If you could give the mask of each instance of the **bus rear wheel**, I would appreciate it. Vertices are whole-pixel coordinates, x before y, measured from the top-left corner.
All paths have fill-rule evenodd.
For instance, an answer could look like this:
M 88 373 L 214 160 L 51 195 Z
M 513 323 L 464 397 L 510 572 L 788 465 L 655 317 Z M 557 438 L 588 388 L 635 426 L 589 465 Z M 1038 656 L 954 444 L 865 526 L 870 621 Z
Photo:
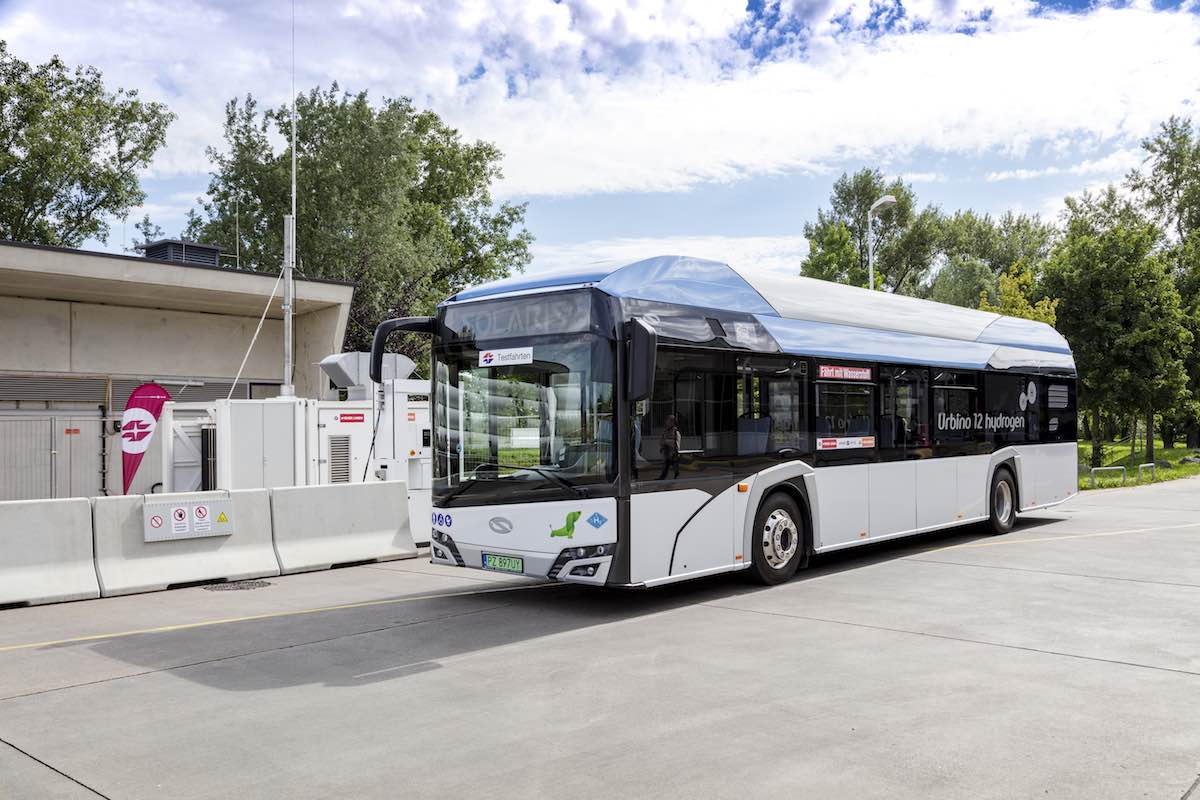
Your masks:
M 994 534 L 1005 534 L 1011 530 L 1015 522 L 1017 501 L 1015 482 L 1010 471 L 1006 468 L 1001 467 L 996 470 L 992 479 L 989 495 L 989 526 Z
M 785 493 L 776 493 L 769 496 L 761 505 L 756 515 L 752 541 L 752 566 L 750 572 L 758 582 L 769 585 L 783 583 L 794 575 L 804 556 L 805 541 L 803 517 L 795 501 Z

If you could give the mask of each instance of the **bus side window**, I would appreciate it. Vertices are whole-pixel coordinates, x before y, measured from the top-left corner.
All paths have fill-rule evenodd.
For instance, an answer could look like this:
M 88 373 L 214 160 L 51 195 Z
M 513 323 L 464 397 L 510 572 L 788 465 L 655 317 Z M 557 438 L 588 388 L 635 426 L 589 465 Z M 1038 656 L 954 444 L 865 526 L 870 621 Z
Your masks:
M 905 451 L 917 448 L 927 448 L 931 445 L 928 399 L 929 370 L 923 368 L 911 367 L 884 367 L 879 370 L 881 402 L 879 429 L 879 446 L 881 450 Z M 895 453 L 893 457 L 905 457 Z
M 816 387 L 816 437 L 860 437 L 872 435 L 874 424 L 874 384 L 833 381 L 818 381 Z
M 738 360 L 736 455 L 769 455 L 797 457 L 811 452 L 812 445 L 808 430 L 807 400 L 808 396 L 807 362 L 789 358 L 746 356 Z
M 947 445 L 980 442 L 984 440 L 985 433 L 981 423 L 982 404 L 976 374 L 971 372 L 943 370 L 935 370 L 933 377 L 933 405 L 934 445 Z
M 724 461 L 736 448 L 735 422 L 737 394 L 736 379 L 732 356 L 708 351 L 693 351 L 664 348 L 657 353 L 655 382 L 651 398 L 634 406 L 632 432 L 634 440 L 633 479 L 641 481 L 707 477 L 711 474 L 728 473 L 728 462 Z
M 1037 426 L 1036 404 L 1038 389 L 1036 380 L 1020 375 L 987 373 L 984 381 L 985 425 L 987 434 L 998 446 L 1027 442 L 1031 425 Z M 1032 393 L 1034 403 L 1029 402 Z
M 1043 383 L 1044 391 L 1039 398 L 1045 422 L 1041 441 L 1072 441 L 1076 439 L 1077 431 L 1077 417 L 1074 379 L 1064 378 L 1047 378 Z

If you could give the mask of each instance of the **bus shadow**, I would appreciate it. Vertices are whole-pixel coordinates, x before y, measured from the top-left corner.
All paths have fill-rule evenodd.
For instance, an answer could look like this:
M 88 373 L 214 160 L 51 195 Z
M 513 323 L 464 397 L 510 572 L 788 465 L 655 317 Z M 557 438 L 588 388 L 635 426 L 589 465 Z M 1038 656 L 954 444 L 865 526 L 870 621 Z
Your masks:
M 494 649 L 618 623 L 775 588 L 754 585 L 742 574 L 726 574 L 645 590 L 607 590 L 573 585 L 535 584 L 520 589 L 440 596 L 395 596 L 372 605 L 112 639 L 87 645 L 103 656 L 224 691 L 250 692 L 301 686 L 354 687 L 399 680 L 441 669 L 447 661 Z M 974 526 L 859 547 L 813 558 L 810 568 L 798 574 L 794 582 L 868 566 L 935 549 L 992 538 L 986 528 Z M 578 649 L 579 660 L 593 659 L 605 646 L 590 639 L 557 643 L 561 647 Z M 1018 530 L 1029 529 L 1055 520 L 1034 518 L 1021 520 Z
M 250 692 L 309 685 L 351 688 L 440 670 L 447 661 L 486 651 L 634 619 L 701 603 L 753 588 L 733 575 L 648 590 L 615 591 L 568 584 L 536 584 L 513 590 L 469 594 L 394 596 L 371 605 L 103 640 L 85 645 L 97 654 L 153 672 L 160 672 L 223 691 Z M 581 663 L 596 655 L 582 639 L 578 644 Z
M 811 558 L 809 568 L 798 574 L 794 581 L 839 572 L 976 542 L 1000 541 L 1004 538 L 993 533 L 985 522 L 873 543 L 828 553 L 815 555 Z M 1033 517 L 1023 516 L 1018 518 L 1010 534 L 1015 534 L 1036 529 L 1062 520 L 1056 517 L 1038 516 Z

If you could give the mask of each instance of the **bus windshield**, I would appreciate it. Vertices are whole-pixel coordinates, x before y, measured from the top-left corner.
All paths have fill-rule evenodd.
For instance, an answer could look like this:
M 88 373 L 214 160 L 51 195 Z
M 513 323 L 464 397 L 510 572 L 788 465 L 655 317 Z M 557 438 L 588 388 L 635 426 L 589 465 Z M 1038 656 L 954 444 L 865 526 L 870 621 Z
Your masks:
M 583 495 L 583 486 L 613 483 L 616 467 L 613 451 L 614 342 L 594 334 L 584 333 L 513 338 L 490 342 L 495 347 L 473 342 L 437 343 L 434 352 L 434 494 L 443 501 L 467 505 L 537 499 L 529 496 Z

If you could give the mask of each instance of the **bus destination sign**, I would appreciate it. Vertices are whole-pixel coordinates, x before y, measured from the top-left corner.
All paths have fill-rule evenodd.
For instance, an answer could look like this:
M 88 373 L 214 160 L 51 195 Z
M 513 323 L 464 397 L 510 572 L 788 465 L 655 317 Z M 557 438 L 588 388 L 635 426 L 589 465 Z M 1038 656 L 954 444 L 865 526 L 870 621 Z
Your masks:
M 823 379 L 868 381 L 872 381 L 872 369 L 868 367 L 857 367 L 838 365 L 820 364 L 818 377 Z

